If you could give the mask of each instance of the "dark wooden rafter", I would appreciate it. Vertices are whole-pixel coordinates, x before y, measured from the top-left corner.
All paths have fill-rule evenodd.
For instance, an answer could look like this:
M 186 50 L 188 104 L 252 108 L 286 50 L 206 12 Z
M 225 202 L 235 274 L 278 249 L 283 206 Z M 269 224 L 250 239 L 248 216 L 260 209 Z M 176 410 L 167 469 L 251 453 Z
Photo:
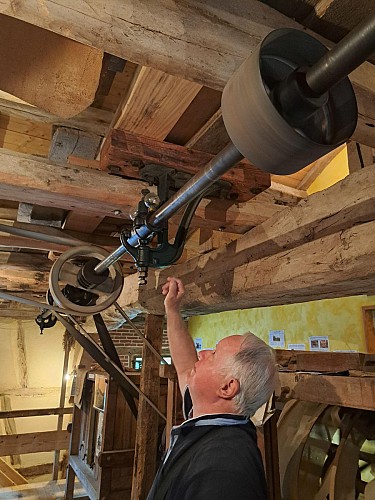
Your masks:
M 162 165 L 180 171 L 194 175 L 198 172 L 212 159 L 213 155 L 181 146 L 133 134 L 119 130 L 112 130 L 104 145 L 101 154 L 100 167 L 106 171 L 121 174 L 132 179 L 140 179 L 139 167 L 148 164 Z M 269 174 L 251 165 L 248 161 L 244 160 L 224 174 L 220 179 L 231 183 L 230 198 L 239 202 L 246 202 L 269 187 L 271 183 Z

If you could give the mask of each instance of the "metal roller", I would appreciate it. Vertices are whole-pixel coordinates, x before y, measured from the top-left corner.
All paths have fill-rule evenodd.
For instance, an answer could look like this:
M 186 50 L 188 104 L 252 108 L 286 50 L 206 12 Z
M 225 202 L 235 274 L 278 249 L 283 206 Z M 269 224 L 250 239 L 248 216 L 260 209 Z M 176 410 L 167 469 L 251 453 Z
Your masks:
M 256 166 L 271 173 L 283 175 L 295 172 L 329 152 L 348 140 L 354 131 L 357 120 L 357 109 L 355 96 L 348 78 L 343 79 L 321 95 L 314 93 L 306 83 L 306 72 L 327 53 L 326 47 L 317 40 L 304 32 L 292 29 L 280 29 L 269 34 L 253 54 L 247 58 L 228 82 L 222 95 L 222 110 L 224 123 L 231 140 L 238 150 Z

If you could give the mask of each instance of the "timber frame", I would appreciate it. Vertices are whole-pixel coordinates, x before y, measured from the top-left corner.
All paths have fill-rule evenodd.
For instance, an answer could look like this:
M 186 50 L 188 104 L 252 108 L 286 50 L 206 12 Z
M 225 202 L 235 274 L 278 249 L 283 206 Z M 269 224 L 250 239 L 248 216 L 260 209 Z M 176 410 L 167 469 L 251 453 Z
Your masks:
M 331 46 L 365 15 L 363 1 L 341 2 L 342 12 L 336 15 L 338 1 L 220 0 L 147 0 L 109 0 L 99 7 L 92 1 L 46 0 L 42 2 L 3 0 L 0 9 L 0 22 L 5 22 L 10 36 L 23 32 L 10 27 L 22 25 L 28 34 L 41 32 L 46 55 L 35 62 L 28 54 L 29 37 L 8 68 L 13 77 L 13 97 L 0 92 L 0 127 L 2 131 L 0 157 L 0 218 L 15 229 L 31 229 L 50 236 L 68 236 L 112 251 L 118 246 L 118 231 L 131 226 L 128 214 L 138 202 L 140 191 L 149 185 L 138 175 L 141 165 L 155 163 L 193 174 L 229 142 L 220 110 L 221 92 L 233 72 L 271 30 L 282 27 L 304 29 Z M 345 152 L 345 145 L 293 176 L 269 176 L 244 160 L 225 175 L 232 185 L 229 199 L 203 199 L 196 212 L 184 255 L 173 269 L 150 272 L 148 287 L 138 288 L 135 265 L 127 254 L 121 261 L 126 281 L 119 306 L 147 315 L 146 335 L 160 351 L 164 310 L 160 288 L 171 273 L 183 278 L 187 291 L 184 306 L 185 316 L 237 309 L 293 303 L 326 298 L 375 293 L 375 155 L 375 59 L 371 59 L 350 75 L 358 103 L 358 125 L 348 148 L 349 176 L 330 188 L 308 197 L 307 191 L 329 163 Z M 280 373 L 281 389 L 275 403 L 275 415 L 291 399 L 375 410 L 374 373 L 360 356 L 332 353 L 331 357 L 309 359 L 309 353 L 298 353 Z M 8 251 L 1 253 L 0 288 L 29 297 L 45 297 L 51 263 L 67 246 L 0 232 L 0 245 Z M 55 449 L 54 478 L 59 464 L 59 449 L 67 446 L 68 434 L 62 427 L 62 417 L 73 409 L 61 407 L 38 410 L 1 410 L 0 417 L 9 420 L 23 416 L 58 415 L 58 430 L 36 435 L 0 436 L 0 452 Z M 144 498 L 154 475 L 157 420 L 140 398 L 132 482 L 135 497 Z M 281 498 L 278 473 L 276 416 L 269 419 L 264 426 L 267 471 L 272 500 Z M 158 400 L 159 362 L 145 348 L 141 388 L 153 400 Z M 48 213 L 51 208 L 60 208 L 62 228 L 42 226 L 23 214 L 20 206 L 31 209 L 36 202 Z M 168 379 L 167 430 L 175 423 L 177 391 L 174 371 L 164 366 L 160 376 Z M 1 317 L 34 318 L 32 310 L 0 303 Z M 368 350 L 375 353 L 374 332 L 371 309 L 363 308 L 363 322 L 369 333 Z M 18 479 L 0 460 L 0 474 Z M 11 91 L 9 74 L 5 70 L 2 91 Z M 78 454 L 77 429 L 73 429 L 72 450 Z M 175 232 L 179 220 L 172 218 L 170 235 Z M 67 481 L 69 494 L 73 491 L 72 473 Z M 20 346 L 21 362 L 26 363 L 25 348 Z M 322 371 L 330 364 L 334 375 Z M 97 493 L 87 485 L 92 498 Z M 73 456 L 70 469 L 78 464 Z M 114 89 L 101 93 L 106 86 Z

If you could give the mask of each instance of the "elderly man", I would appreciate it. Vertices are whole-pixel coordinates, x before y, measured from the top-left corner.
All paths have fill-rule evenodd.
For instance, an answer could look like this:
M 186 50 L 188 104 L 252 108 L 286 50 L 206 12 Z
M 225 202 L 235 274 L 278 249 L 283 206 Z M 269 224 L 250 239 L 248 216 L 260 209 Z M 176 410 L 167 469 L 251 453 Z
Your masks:
M 274 357 L 271 349 L 266 344 L 251 333 L 226 337 L 218 343 L 215 350 L 202 351 L 197 355 L 194 344 L 180 315 L 180 307 L 184 292 L 183 282 L 176 278 L 169 278 L 162 290 L 167 318 L 167 330 L 171 354 L 177 373 L 184 404 L 185 422 L 172 430 L 171 444 L 160 467 L 148 496 L 148 500 L 263 500 L 267 498 L 264 473 L 261 458 L 256 442 L 256 429 L 249 419 L 260 406 L 268 400 L 273 391 L 276 377 Z

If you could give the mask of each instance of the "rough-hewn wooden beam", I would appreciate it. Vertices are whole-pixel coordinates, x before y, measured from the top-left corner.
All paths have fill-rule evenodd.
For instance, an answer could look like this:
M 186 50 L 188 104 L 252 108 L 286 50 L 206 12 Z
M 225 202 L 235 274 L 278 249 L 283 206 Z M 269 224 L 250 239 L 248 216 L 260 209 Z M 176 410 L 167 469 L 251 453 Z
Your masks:
M 190 1 L 182 4 L 174 0 L 151 0 L 146 3 L 130 0 L 125 4 L 119 0 L 107 1 L 105 11 L 82 0 L 77 0 L 73 5 L 63 0 L 44 2 L 42 11 L 36 2 L 4 0 L 1 7 L 1 12 L 60 34 L 145 66 L 149 66 L 183 78 L 189 79 L 212 88 L 221 90 L 240 63 L 256 48 L 264 37 L 272 30 L 285 27 L 304 29 L 301 25 L 266 5 L 255 0 L 244 2 L 240 0 L 213 2 Z M 374 102 L 375 84 L 374 68 L 367 62 L 351 74 L 359 105 L 359 121 L 354 140 L 367 145 L 375 145 L 375 106 Z M 334 45 L 325 41 L 328 46 Z
M 375 407 L 375 377 L 334 376 L 315 374 L 279 372 L 279 374 L 282 391 L 282 400 L 296 399 L 306 401 L 316 402 L 353 408 L 365 409 L 374 411 Z
M 121 305 L 137 305 L 142 309 L 160 315 L 163 309 L 160 287 L 171 272 L 185 280 L 187 292 L 184 308 L 192 313 L 205 313 L 224 310 L 274 305 L 365 293 L 374 289 L 375 271 L 375 241 L 372 233 L 375 229 L 375 168 L 369 167 L 348 177 L 328 190 L 316 194 L 301 202 L 298 206 L 286 209 L 281 216 L 275 216 L 225 247 L 191 260 L 180 266 L 150 274 L 148 286 L 137 291 L 134 277 L 126 278 L 126 293 L 118 299 Z
M 40 205 L 57 207 L 80 211 L 87 214 L 128 218 L 129 211 L 139 200 L 141 189 L 147 187 L 147 183 L 136 181 L 128 181 L 111 176 L 106 173 L 86 168 L 63 166 L 52 164 L 45 160 L 25 155 L 17 155 L 5 150 L 0 150 L 0 198 L 7 200 L 13 200 L 34 203 L 36 199 Z
M 122 179 L 94 169 L 75 166 L 61 166 L 52 164 L 46 160 L 24 155 L 17 155 L 5 150 L 0 150 L 0 199 L 21 201 L 29 203 L 34 203 L 36 199 L 40 205 L 58 207 L 89 215 L 108 216 L 122 218 L 126 223 L 130 221 L 128 214 L 137 204 L 140 198 L 141 190 L 150 186 L 145 182 Z M 235 203 L 228 200 L 206 200 L 202 201 L 196 212 L 197 217 L 191 226 L 203 224 L 216 229 L 223 226 L 229 231 L 242 233 L 263 221 L 271 215 L 286 208 L 270 203 L 257 202 L 253 204 L 241 203 Z
M 47 111 L 66 118 L 77 114 L 88 107 L 93 102 L 101 71 L 103 54 L 101 51 L 52 32 L 43 29 L 13 17 L 1 15 L 0 20 L 2 34 L 8 42 L 0 47 L 0 64 L 7 70 L 0 73 L 0 85 L 1 89 Z
M 139 167 L 135 164 L 157 164 L 194 175 L 198 172 L 214 157 L 210 154 L 191 149 L 119 130 L 112 130 L 101 152 L 101 168 L 108 171 L 113 171 L 113 167 L 118 167 L 120 172 L 127 177 L 140 179 Z M 270 186 L 271 182 L 269 174 L 244 161 L 240 163 L 223 175 L 220 179 L 232 183 L 231 198 L 241 202 L 247 201 Z

